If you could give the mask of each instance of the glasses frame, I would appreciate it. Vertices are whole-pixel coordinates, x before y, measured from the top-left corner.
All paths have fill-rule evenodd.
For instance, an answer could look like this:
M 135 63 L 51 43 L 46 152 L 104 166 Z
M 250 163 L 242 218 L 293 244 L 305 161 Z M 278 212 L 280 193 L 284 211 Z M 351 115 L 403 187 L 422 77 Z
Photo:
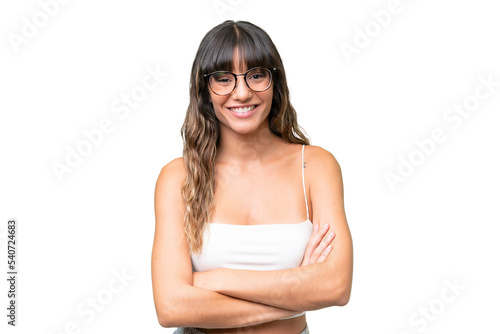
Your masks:
M 249 89 L 254 92 L 261 92 L 265 91 L 269 89 L 273 82 L 273 72 L 278 70 L 276 69 L 278 68 L 271 68 L 259 66 L 250 69 L 245 72 L 246 73 L 240 74 L 236 74 L 229 71 L 221 70 L 223 71 L 215 71 L 207 74 L 203 74 L 206 79 L 208 76 L 208 85 L 211 91 L 215 94 L 220 96 L 224 96 L 229 95 L 234 91 L 237 86 L 237 77 L 239 76 L 243 76 L 244 78 L 245 83 L 248 88 Z M 229 74 L 233 75 L 235 80 L 233 89 L 228 93 L 226 94 L 219 94 L 215 92 L 210 83 L 212 75 L 216 74 L 217 73 L 222 73 Z M 270 81 L 268 87 L 262 90 L 253 90 L 248 84 L 246 75 L 250 72 L 257 69 L 265 69 L 269 71 L 270 75 Z

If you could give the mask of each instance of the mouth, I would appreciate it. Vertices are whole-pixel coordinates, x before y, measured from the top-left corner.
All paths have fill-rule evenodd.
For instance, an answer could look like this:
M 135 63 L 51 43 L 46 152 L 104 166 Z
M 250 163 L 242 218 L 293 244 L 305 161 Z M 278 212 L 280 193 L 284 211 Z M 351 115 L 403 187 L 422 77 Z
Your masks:
M 237 117 L 241 118 L 245 118 L 249 117 L 254 113 L 257 108 L 258 110 L 259 105 L 248 105 L 250 106 L 238 107 L 232 107 L 226 108 L 231 111 L 231 113 Z
M 252 105 L 250 106 L 243 107 L 227 108 L 230 109 L 233 113 L 244 114 L 242 113 L 247 113 L 254 110 L 257 106 L 258 105 Z

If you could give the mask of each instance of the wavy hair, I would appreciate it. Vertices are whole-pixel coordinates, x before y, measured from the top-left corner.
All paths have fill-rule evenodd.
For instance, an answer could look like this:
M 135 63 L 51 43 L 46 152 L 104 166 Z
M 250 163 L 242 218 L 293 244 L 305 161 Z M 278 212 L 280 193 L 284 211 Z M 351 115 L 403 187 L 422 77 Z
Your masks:
M 208 225 L 215 205 L 214 199 L 215 181 L 215 164 L 219 139 L 219 122 L 215 114 L 210 98 L 208 83 L 204 75 L 218 70 L 232 70 L 234 50 L 238 50 L 240 63 L 246 64 L 248 68 L 259 66 L 277 68 L 273 75 L 273 100 L 268 118 L 270 131 L 287 142 L 309 145 L 309 140 L 298 125 L 296 112 L 290 103 L 287 82 L 281 58 L 274 44 L 266 32 L 250 22 L 228 20 L 211 29 L 203 38 L 196 54 L 192 67 L 190 81 L 190 100 L 181 132 L 183 140 L 183 154 L 187 175 L 181 191 L 185 205 L 184 228 L 191 254 L 201 252 L 203 245 L 203 233 Z

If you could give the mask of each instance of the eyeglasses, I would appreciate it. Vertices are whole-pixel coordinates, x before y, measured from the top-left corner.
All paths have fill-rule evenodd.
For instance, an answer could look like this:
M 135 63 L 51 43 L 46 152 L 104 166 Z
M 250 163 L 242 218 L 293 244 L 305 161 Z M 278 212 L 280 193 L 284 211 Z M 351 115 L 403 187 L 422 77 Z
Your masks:
M 272 72 L 278 70 L 275 68 L 255 67 L 242 74 L 235 74 L 229 71 L 217 71 L 204 75 L 204 77 L 209 77 L 209 86 L 213 93 L 220 95 L 228 95 L 232 93 L 236 87 L 237 79 L 238 76 L 243 76 L 246 84 L 248 88 L 255 92 L 261 92 L 267 90 L 271 86 L 272 80 Z

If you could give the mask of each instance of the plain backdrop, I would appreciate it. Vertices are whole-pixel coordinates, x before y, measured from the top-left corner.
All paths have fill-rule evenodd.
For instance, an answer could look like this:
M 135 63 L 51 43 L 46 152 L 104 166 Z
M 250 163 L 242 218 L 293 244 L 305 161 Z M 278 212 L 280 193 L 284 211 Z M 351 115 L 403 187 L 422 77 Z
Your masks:
M 498 8 L 492 0 L 447 1 L 413 0 L 313 1 L 213 0 L 179 1 L 142 0 L 86 1 L 25 0 L 0 3 L 0 160 L 0 256 L 5 276 L 7 219 L 18 219 L 18 327 L 7 326 L 7 280 L 0 281 L 1 328 L 9 333 L 172 333 L 174 328 L 162 328 L 157 321 L 152 294 L 150 261 L 154 231 L 153 193 L 160 168 L 183 153 L 180 131 L 187 107 L 190 69 L 199 43 L 207 31 L 226 19 L 251 21 L 269 32 L 283 59 L 298 120 L 314 144 L 332 152 L 342 167 L 346 212 L 354 243 L 354 278 L 350 304 L 306 313 L 311 333 L 498 333 L 499 303 L 499 230 L 500 57 Z M 72 160 L 73 167 L 59 178 L 53 166 L 66 163 L 70 151 L 78 149 L 87 155 Z M 149 72 L 160 72 L 155 89 L 140 88 Z M 102 126 L 108 132 L 89 146 L 86 135 Z M 127 108 L 122 99 L 132 94 L 137 98 Z

